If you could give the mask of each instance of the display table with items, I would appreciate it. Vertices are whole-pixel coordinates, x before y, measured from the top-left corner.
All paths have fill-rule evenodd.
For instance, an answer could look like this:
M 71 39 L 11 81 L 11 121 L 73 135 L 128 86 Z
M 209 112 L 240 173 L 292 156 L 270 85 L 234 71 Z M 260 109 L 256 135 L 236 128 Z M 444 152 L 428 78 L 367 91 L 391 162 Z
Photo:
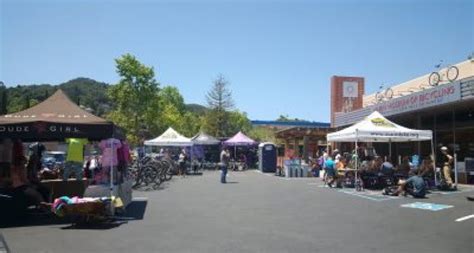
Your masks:
M 87 180 L 79 180 L 71 179 L 67 181 L 63 181 L 62 179 L 53 179 L 49 180 L 43 180 L 39 183 L 48 189 L 50 194 L 50 199 L 53 200 L 62 196 L 77 196 L 82 197 L 86 188 L 88 184 Z
M 122 202 L 125 207 L 129 205 L 131 203 L 132 199 L 132 190 L 133 180 L 127 180 L 122 183 L 123 184 L 114 185 L 112 192 L 112 196 L 114 196 L 119 197 L 122 201 Z M 110 195 L 110 186 L 108 185 L 89 185 L 85 190 L 83 197 L 94 197 L 96 198 Z
M 73 219 L 73 223 L 83 223 L 102 222 L 113 219 L 114 213 L 109 210 L 114 210 L 117 208 L 124 208 L 123 204 L 120 198 L 112 197 L 104 197 L 96 198 L 86 197 L 82 198 L 78 197 L 74 197 L 70 198 L 66 196 L 62 196 L 61 198 L 56 198 L 52 204 L 50 204 L 51 212 L 57 216 L 63 218 L 69 218 Z

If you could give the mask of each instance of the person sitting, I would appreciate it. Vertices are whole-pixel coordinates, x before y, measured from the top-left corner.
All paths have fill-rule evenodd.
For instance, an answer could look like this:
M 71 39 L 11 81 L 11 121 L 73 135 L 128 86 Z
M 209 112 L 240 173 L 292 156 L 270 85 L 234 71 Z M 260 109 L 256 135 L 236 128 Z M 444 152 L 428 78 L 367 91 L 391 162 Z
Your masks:
M 401 163 L 397 169 L 396 168 L 396 173 L 399 177 L 404 178 L 408 178 L 408 176 L 412 166 L 411 164 L 408 156 L 404 156 Z
M 397 181 L 395 175 L 394 177 L 395 172 L 394 167 L 392 163 L 390 157 L 389 159 L 388 157 L 386 161 L 382 163 L 379 174 L 379 187 L 382 187 L 395 185 Z
M 394 167 L 392 163 L 390 158 L 389 158 L 384 162 L 383 162 L 380 169 L 380 173 L 381 173 L 386 176 L 392 176 L 394 173 Z
M 418 175 L 424 178 L 433 178 L 434 174 L 434 168 L 433 161 L 429 158 L 423 160 L 419 170 L 418 173 Z
M 399 181 L 399 184 L 397 189 L 392 193 L 388 193 L 387 190 L 383 192 L 385 193 L 383 194 L 388 194 L 393 196 L 397 196 L 401 194 L 405 196 L 408 194 L 412 195 L 415 198 L 424 198 L 426 194 L 426 184 L 422 177 L 418 175 L 411 175 L 406 181 L 402 180 Z
M 376 157 L 375 160 L 368 162 L 366 169 L 365 169 L 360 173 L 360 177 L 363 183 L 364 187 L 369 189 L 378 187 L 378 179 L 380 171 L 381 166 L 383 162 L 383 159 L 379 157 Z
M 9 208 L 13 210 L 12 214 L 22 214 L 26 211 L 28 207 L 33 206 L 37 208 L 42 207 L 42 205 L 49 201 L 49 190 L 45 187 L 37 183 L 28 181 L 26 166 L 26 157 L 19 157 L 14 159 L 10 168 L 10 178 L 7 183 L 7 189 L 3 191 L 3 194 L 11 196 L 12 204 Z
M 342 184 L 344 180 L 345 176 L 346 161 L 344 157 L 341 157 L 339 161 L 339 162 L 336 163 L 336 169 L 337 173 L 336 174 L 336 183 L 337 187 L 342 187 Z

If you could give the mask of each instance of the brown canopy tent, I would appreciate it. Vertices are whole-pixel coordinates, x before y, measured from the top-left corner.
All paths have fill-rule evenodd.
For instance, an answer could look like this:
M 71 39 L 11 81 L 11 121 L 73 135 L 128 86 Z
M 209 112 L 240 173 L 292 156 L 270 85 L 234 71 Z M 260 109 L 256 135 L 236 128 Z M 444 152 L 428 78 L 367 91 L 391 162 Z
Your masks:
M 60 141 L 66 138 L 86 138 L 90 140 L 99 140 L 113 137 L 118 138 L 123 138 L 123 134 L 113 123 L 92 114 L 82 109 L 70 100 L 62 90 L 57 90 L 54 94 L 44 101 L 32 107 L 22 111 L 10 114 L 0 115 L 0 139 L 8 138 L 15 139 L 20 139 L 23 141 Z

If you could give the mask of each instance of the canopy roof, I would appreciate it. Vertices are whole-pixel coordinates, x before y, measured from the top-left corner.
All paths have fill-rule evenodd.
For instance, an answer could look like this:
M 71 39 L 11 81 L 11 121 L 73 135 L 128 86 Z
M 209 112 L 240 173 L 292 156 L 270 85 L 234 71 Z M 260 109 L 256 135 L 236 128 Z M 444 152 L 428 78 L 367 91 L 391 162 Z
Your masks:
M 419 141 L 432 140 L 432 130 L 420 130 L 410 129 L 399 125 L 387 119 L 377 111 L 374 112 L 361 121 L 349 127 L 327 135 L 327 142 L 353 142 L 357 141 L 368 142 L 400 142 Z
M 84 110 L 70 100 L 62 90 L 57 90 L 55 93 L 44 101 L 28 109 L 18 112 L 0 116 L 0 139 L 4 138 L 21 139 L 25 141 L 34 140 L 40 141 L 55 140 L 62 140 L 65 138 L 78 137 L 98 140 L 113 137 L 118 137 L 119 131 L 115 127 L 113 123 L 92 114 Z
M 145 141 L 144 143 L 145 145 L 154 146 L 192 146 L 193 142 L 188 138 L 180 134 L 172 128 L 170 126 L 162 135 L 154 139 Z
M 231 138 L 224 142 L 225 145 L 232 146 L 239 146 L 252 145 L 256 145 L 257 143 L 252 139 L 247 136 L 241 132 L 239 131 L 238 133 Z
M 221 143 L 221 141 L 212 136 L 209 135 L 203 132 L 201 132 L 199 133 L 191 139 L 194 144 L 201 145 L 217 145 Z

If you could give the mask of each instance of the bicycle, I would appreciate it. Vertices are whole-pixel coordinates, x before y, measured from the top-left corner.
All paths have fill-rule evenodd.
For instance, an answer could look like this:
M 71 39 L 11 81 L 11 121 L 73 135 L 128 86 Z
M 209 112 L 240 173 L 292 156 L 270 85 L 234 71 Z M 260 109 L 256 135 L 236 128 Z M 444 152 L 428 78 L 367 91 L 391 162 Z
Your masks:
M 446 65 L 448 66 L 442 68 L 443 63 L 442 59 L 439 64 L 435 65 L 436 71 L 432 72 L 429 76 L 428 80 L 430 85 L 432 86 L 436 86 L 440 84 L 441 82 L 446 81 L 453 82 L 458 78 L 459 74 L 459 70 L 456 66 L 452 65 Z M 443 72 L 445 73 L 440 73 L 442 69 L 447 69 Z M 443 80 L 445 76 L 447 80 Z
M 383 85 L 384 84 L 380 85 L 379 90 L 375 95 L 376 102 L 379 103 L 383 101 L 389 100 L 389 99 L 393 98 L 394 92 L 390 87 L 384 90 L 383 89 Z
M 164 180 L 162 174 L 163 169 L 160 161 L 157 160 L 150 156 L 146 156 L 141 159 L 136 159 L 130 168 L 130 175 L 135 182 L 132 187 L 135 189 L 143 187 L 148 187 L 150 184 L 155 190 Z

